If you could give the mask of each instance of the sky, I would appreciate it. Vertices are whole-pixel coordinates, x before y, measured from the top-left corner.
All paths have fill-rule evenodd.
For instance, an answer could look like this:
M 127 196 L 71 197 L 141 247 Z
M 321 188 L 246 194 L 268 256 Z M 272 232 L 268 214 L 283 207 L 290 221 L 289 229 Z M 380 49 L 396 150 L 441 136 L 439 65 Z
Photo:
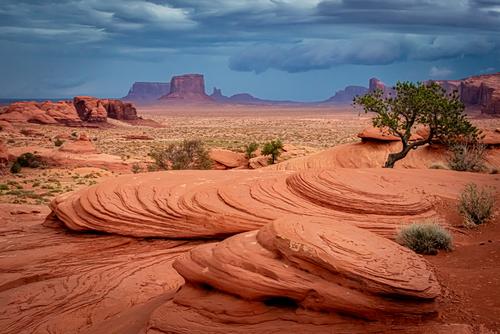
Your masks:
M 367 85 L 369 78 L 376 77 L 389 84 L 401 80 L 420 81 L 430 79 L 458 79 L 477 74 L 500 72 L 500 0 L 191 0 L 0 0 L 0 98 L 52 98 L 91 95 L 102 97 L 124 97 L 134 81 L 168 82 L 172 76 L 187 73 L 203 73 L 208 94 L 214 86 L 220 87 L 226 96 L 245 91 L 261 98 L 306 101 L 324 100 L 347 85 Z

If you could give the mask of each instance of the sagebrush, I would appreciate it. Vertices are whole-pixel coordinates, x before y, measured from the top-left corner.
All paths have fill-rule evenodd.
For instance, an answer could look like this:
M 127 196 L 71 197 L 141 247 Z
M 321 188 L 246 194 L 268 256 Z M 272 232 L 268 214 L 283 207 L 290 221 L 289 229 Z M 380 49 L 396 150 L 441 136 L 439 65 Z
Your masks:
M 434 222 L 424 222 L 420 223 L 415 223 L 402 227 L 398 233 L 396 239 L 398 243 L 420 254 L 437 254 L 439 250 L 451 250 L 452 244 L 452 238 L 450 233 L 445 229 L 436 223 Z
M 158 169 L 171 170 L 198 169 L 211 169 L 212 165 L 208 150 L 205 148 L 204 143 L 200 140 L 185 140 L 180 143 L 169 144 L 167 147 L 153 149 L 149 154 L 153 159 L 157 168 Z
M 463 219 L 464 226 L 471 227 L 485 223 L 492 218 L 495 202 L 494 192 L 493 188 L 479 188 L 475 183 L 468 183 L 460 195 L 458 207 L 460 213 Z

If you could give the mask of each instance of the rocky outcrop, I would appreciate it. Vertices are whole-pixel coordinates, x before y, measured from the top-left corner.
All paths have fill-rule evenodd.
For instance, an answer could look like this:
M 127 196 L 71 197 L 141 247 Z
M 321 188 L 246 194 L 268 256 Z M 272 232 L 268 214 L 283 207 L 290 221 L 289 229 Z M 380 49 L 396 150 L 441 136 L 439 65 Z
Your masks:
M 93 97 L 87 96 L 78 96 L 74 98 L 73 102 L 76 109 L 80 118 L 84 121 L 89 122 L 106 122 L 107 118 L 107 112 L 101 100 Z
M 197 247 L 175 261 L 173 265 L 186 282 L 172 302 L 164 305 L 153 314 L 150 320 L 150 327 L 166 333 L 179 333 L 181 329 L 185 331 L 215 333 L 227 332 L 236 333 L 256 332 L 252 325 L 265 323 L 265 330 L 260 326 L 261 332 L 275 332 L 289 326 L 301 326 L 303 332 L 310 332 L 313 326 L 317 330 L 344 333 L 365 333 L 376 332 L 399 317 L 411 316 L 423 319 L 437 310 L 434 300 L 440 293 L 440 287 L 431 268 L 423 258 L 391 241 L 345 223 L 328 219 L 310 218 L 299 216 L 287 216 L 257 230 L 237 235 L 218 243 L 212 243 Z
M 75 108 L 71 102 L 66 101 L 52 102 L 48 101 L 44 102 L 38 102 L 30 101 L 28 102 L 15 102 L 4 108 L 3 112 L 0 115 L 0 120 L 16 123 L 27 123 L 50 124 L 61 124 L 73 126 L 81 125 L 82 121 L 77 113 Z
M 205 86 L 204 79 L 203 75 L 199 74 L 185 74 L 187 75 L 173 76 L 170 83 L 170 92 L 160 98 L 160 100 L 176 102 L 208 102 L 213 101 L 205 92 Z
M 420 170 L 389 170 L 377 168 L 352 170 L 339 168 L 328 171 L 309 170 L 297 173 L 292 171 L 274 171 L 266 168 L 257 170 L 157 172 L 117 177 L 83 190 L 58 197 L 50 204 L 56 216 L 69 228 L 78 231 L 97 231 L 142 237 L 192 238 L 226 236 L 255 229 L 289 214 L 329 218 L 344 221 L 392 239 L 402 224 L 421 219 L 437 218 L 433 201 L 440 197 L 456 199 L 466 183 L 474 182 L 481 186 L 492 182 L 487 175 L 470 175 L 466 178 L 448 171 Z M 442 184 L 449 185 L 443 189 Z
M 107 117 L 119 120 L 136 120 L 140 118 L 137 115 L 137 111 L 133 104 L 114 99 L 102 99 L 102 103 L 107 113 Z
M 369 81 L 369 86 L 368 91 L 371 92 L 378 90 L 382 91 L 384 97 L 388 97 L 394 95 L 395 91 L 392 87 L 387 87 L 383 82 L 376 78 L 371 78 Z
M 223 170 L 227 169 L 244 168 L 248 166 L 248 161 L 245 157 L 243 153 L 234 152 L 229 150 L 223 149 L 212 149 L 209 153 L 209 158 L 213 161 L 214 165 L 214 169 Z
M 170 83 L 150 82 L 135 82 L 130 89 L 127 95 L 121 99 L 124 100 L 138 102 L 153 102 L 157 100 L 164 95 L 170 93 Z
M 365 87 L 361 86 L 346 86 L 345 89 L 337 91 L 334 96 L 331 97 L 325 101 L 323 102 L 325 103 L 344 104 L 348 104 L 352 103 L 354 98 L 357 96 L 361 96 L 367 93 L 368 91 L 369 90 Z
M 0 175 L 1 175 L 3 171 L 7 168 L 9 160 L 9 153 L 6 146 L 4 144 L 2 140 L 0 140 Z
M 67 140 L 59 149 L 59 151 L 68 153 L 77 154 L 94 154 L 99 153 L 97 149 L 85 133 L 80 133 L 78 140 Z
M 382 129 L 374 127 L 368 127 L 361 132 L 357 134 L 357 137 L 362 139 L 363 142 L 371 141 L 378 142 L 397 142 L 402 140 L 399 137 L 392 134 L 390 132 L 387 128 Z M 424 138 L 416 133 L 415 133 L 410 136 L 410 141 L 420 140 Z
M 15 102 L 3 108 L 0 114 L 0 121 L 12 123 L 62 124 L 69 126 L 82 126 L 91 123 L 105 123 L 108 117 L 115 119 L 129 121 L 136 121 L 141 119 L 137 115 L 137 111 L 133 104 L 114 99 L 100 99 L 88 96 L 77 96 L 71 101 L 62 101 L 54 102 L 50 101 L 40 102 L 31 101 L 23 102 Z

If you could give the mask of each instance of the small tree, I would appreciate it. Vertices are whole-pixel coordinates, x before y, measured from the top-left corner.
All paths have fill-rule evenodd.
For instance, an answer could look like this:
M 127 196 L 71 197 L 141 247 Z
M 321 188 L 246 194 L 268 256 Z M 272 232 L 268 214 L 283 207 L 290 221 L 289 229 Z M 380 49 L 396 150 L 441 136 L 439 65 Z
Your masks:
M 269 163 L 274 164 L 279 156 L 280 156 L 283 150 L 283 144 L 281 140 L 280 139 L 276 139 L 271 141 L 264 144 L 262 151 L 262 155 L 266 156 L 270 155 Z
M 258 143 L 254 142 L 251 143 L 245 146 L 245 157 L 248 159 L 255 157 L 255 151 L 258 149 L 259 145 Z
M 155 165 L 160 169 L 168 170 L 171 169 L 175 170 L 190 169 L 210 169 L 212 165 L 208 152 L 204 146 L 203 142 L 199 140 L 184 140 L 183 142 L 169 145 L 165 148 L 161 148 L 152 150 L 149 155 L 155 160 Z
M 437 139 L 447 143 L 463 136 L 476 139 L 479 131 L 467 120 L 464 111 L 464 106 L 456 93 L 446 95 L 445 90 L 436 83 L 423 83 L 397 82 L 395 89 L 396 93 L 395 97 L 383 97 L 383 93 L 379 90 L 354 99 L 354 103 L 363 106 L 365 113 L 373 112 L 377 115 L 373 119 L 373 126 L 387 130 L 392 134 L 400 138 L 402 145 L 401 152 L 390 153 L 384 167 L 393 168 L 395 163 L 405 157 L 411 150 L 423 145 L 428 144 Z M 429 130 L 428 137 L 410 142 L 411 132 L 416 125 L 426 126 Z

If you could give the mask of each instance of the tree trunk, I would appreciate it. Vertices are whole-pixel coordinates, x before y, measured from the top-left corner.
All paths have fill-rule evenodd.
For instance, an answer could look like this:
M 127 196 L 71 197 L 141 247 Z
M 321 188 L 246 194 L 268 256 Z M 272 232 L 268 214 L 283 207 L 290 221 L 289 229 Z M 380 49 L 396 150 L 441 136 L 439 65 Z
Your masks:
M 393 168 L 396 162 L 406 157 L 406 156 L 413 146 L 409 145 L 409 146 L 404 147 L 402 151 L 395 153 L 391 153 L 389 154 L 386 162 L 385 163 L 384 168 Z

